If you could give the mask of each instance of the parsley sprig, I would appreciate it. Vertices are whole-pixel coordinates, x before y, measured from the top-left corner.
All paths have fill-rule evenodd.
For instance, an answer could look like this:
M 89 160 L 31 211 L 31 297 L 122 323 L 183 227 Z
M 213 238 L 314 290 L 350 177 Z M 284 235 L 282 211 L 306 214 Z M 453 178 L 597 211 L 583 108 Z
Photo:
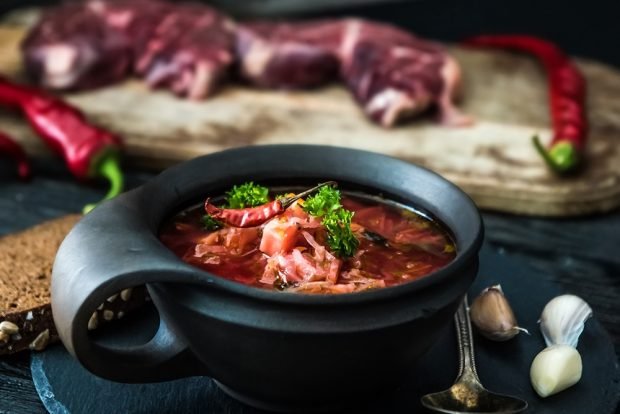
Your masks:
M 309 197 L 304 201 L 303 206 L 305 211 L 314 216 L 322 218 L 322 223 L 327 231 L 327 241 L 331 250 L 339 257 L 349 257 L 354 255 L 360 241 L 356 238 L 351 229 L 351 221 L 354 213 L 344 208 L 341 203 L 341 196 L 340 191 L 335 188 L 330 186 L 326 186 L 321 188 L 317 193 Z
M 239 209 L 250 207 L 254 207 L 269 202 L 269 189 L 251 182 L 247 182 L 240 185 L 235 185 L 231 190 L 226 193 L 224 208 Z M 211 231 L 219 229 L 223 227 L 223 224 L 206 213 L 201 219 L 201 223 L 205 229 Z
M 269 202 L 269 188 L 257 185 L 252 182 L 248 182 L 243 184 L 234 186 L 231 190 L 226 193 L 226 208 L 239 209 L 249 207 L 254 207 Z
M 327 240 L 333 252 L 340 257 L 349 257 L 354 255 L 359 245 L 359 240 L 353 234 L 351 227 L 351 220 L 354 213 L 341 207 L 340 209 L 330 212 L 323 216 L 322 222 L 327 231 Z
M 322 217 L 329 213 L 342 208 L 340 201 L 341 197 L 340 191 L 331 186 L 325 186 L 320 188 L 318 192 L 306 199 L 303 204 L 304 210 L 310 214 L 317 217 Z
M 212 231 L 217 230 L 223 227 L 223 223 L 215 219 L 211 216 L 208 214 L 206 214 L 201 217 L 201 222 L 203 226 L 204 229 L 207 230 Z

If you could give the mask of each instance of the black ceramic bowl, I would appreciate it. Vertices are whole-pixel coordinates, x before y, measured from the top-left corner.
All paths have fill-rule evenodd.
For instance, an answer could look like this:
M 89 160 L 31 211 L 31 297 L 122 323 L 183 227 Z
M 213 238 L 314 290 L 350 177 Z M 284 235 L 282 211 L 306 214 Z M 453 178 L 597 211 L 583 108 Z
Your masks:
M 201 157 L 173 167 L 143 186 L 102 205 L 86 216 L 63 241 L 53 269 L 52 305 L 55 322 L 64 345 L 90 371 L 105 378 L 125 382 L 152 382 L 192 375 L 211 375 L 227 393 L 254 406 L 283 411 L 320 410 L 375 396 L 400 384 L 417 361 L 451 322 L 457 306 L 476 275 L 483 230 L 479 214 L 471 199 L 451 183 L 426 169 L 375 153 L 332 147 L 287 145 L 241 148 Z M 209 194 L 218 194 L 236 184 L 250 180 L 269 185 L 308 185 L 329 179 L 338 181 L 341 188 L 381 195 L 423 210 L 449 228 L 457 244 L 457 258 L 446 267 L 426 277 L 399 286 L 358 293 L 335 295 L 308 295 L 261 290 L 232 282 L 185 264 L 158 240 L 158 230 L 163 220 Z M 158 332 L 148 344 L 127 349 L 105 347 L 88 338 L 87 323 L 94 310 L 108 297 L 122 289 L 146 283 L 162 320 Z

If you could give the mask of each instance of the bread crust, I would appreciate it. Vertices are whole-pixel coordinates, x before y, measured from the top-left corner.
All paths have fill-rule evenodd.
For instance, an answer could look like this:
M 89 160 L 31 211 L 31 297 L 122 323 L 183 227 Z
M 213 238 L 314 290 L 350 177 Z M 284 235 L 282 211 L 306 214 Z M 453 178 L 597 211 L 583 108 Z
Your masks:
M 44 349 L 48 344 L 58 341 L 58 334 L 54 325 L 50 302 L 50 286 L 52 265 L 59 246 L 64 238 L 82 216 L 77 214 L 72 214 L 48 221 L 22 231 L 1 237 L 0 242 L 0 356 L 14 353 L 29 349 L 39 351 Z M 108 298 L 95 312 L 88 327 L 94 329 L 101 324 L 122 318 L 126 313 L 140 306 L 149 299 L 145 288 L 141 286 L 121 292 Z

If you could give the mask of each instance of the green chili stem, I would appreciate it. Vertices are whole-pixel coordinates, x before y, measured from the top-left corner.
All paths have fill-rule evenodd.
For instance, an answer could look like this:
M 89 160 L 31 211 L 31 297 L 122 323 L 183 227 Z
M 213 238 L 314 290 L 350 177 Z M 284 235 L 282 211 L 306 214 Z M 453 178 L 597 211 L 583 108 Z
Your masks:
M 95 169 L 95 175 L 99 177 L 104 178 L 109 182 L 110 187 L 107 193 L 103 199 L 97 203 L 86 205 L 83 210 L 84 214 L 89 212 L 101 202 L 107 200 L 114 198 L 122 192 L 124 183 L 123 176 L 119 163 L 118 156 L 111 153 L 106 155 L 100 160 Z
M 537 134 L 532 137 L 532 141 L 537 151 L 550 168 L 555 169 L 555 166 L 552 159 L 551 158 L 548 153 L 547 150 L 540 141 L 540 140 Z
M 579 154 L 577 149 L 574 144 L 566 140 L 557 141 L 550 149 L 545 148 L 540 141 L 538 136 L 534 134 L 532 141 L 537 151 L 552 170 L 559 174 L 564 174 L 573 170 L 579 165 Z

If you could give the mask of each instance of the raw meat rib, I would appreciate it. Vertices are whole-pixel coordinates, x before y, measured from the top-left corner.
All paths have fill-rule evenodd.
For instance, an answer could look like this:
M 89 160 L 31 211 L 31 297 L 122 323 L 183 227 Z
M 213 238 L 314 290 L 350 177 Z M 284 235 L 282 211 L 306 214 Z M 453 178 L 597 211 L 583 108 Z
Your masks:
M 121 80 L 132 72 L 142 75 L 151 86 L 167 86 L 179 95 L 195 99 L 201 98 L 211 93 L 233 60 L 234 36 L 234 23 L 213 9 L 200 4 L 188 4 L 176 5 L 156 0 L 91 0 L 84 3 L 67 3 L 48 12 L 30 33 L 22 46 L 27 69 L 37 83 L 53 89 L 85 89 L 109 84 Z
M 254 23 L 241 26 L 237 36 L 237 51 L 242 76 L 255 85 L 272 88 L 303 88 L 319 86 L 333 79 L 338 68 L 340 76 L 348 86 L 369 117 L 387 128 L 432 106 L 438 106 L 441 122 L 448 125 L 467 125 L 471 120 L 459 112 L 452 103 L 460 83 L 460 67 L 438 44 L 423 40 L 393 26 L 356 19 L 345 19 L 296 23 Z
M 284 23 L 262 22 L 249 23 L 238 25 L 236 46 L 241 76 L 253 84 L 261 87 L 290 89 L 301 88 L 310 88 L 322 85 L 337 78 L 339 69 L 338 57 L 335 52 L 339 45 L 342 32 L 342 23 L 334 20 L 328 20 L 305 23 Z
M 54 89 L 68 89 L 91 88 L 114 82 L 124 78 L 131 68 L 131 58 L 129 46 L 122 37 L 106 29 L 97 15 L 83 5 L 73 3 L 54 8 L 45 13 L 39 24 L 34 27 L 22 44 L 22 49 L 26 68 L 30 76 L 40 85 Z
M 151 39 L 156 28 L 163 18 L 171 12 L 173 8 L 172 4 L 164 1 L 154 0 L 89 0 L 84 4 L 88 9 L 99 17 L 107 30 L 121 36 L 131 51 L 133 67 L 138 56 L 145 49 L 147 42 Z
M 204 98 L 212 93 L 233 62 L 234 36 L 235 25 L 232 20 L 209 7 L 197 4 L 181 4 L 174 7 L 157 26 L 143 53 L 137 59 L 136 70 L 139 75 L 144 77 L 151 87 L 166 86 L 179 95 L 194 99 Z
M 109 84 L 123 79 L 132 71 L 136 53 L 144 48 L 145 43 L 150 39 L 157 24 L 172 6 L 168 3 L 152 0 L 92 0 L 82 3 L 68 3 L 49 10 L 21 44 L 27 69 L 32 78 L 39 84 L 54 89 L 86 89 Z
M 420 39 L 404 31 L 390 25 L 354 19 L 344 20 L 345 31 L 339 52 L 342 77 L 369 117 L 385 127 L 389 127 L 404 119 L 412 117 L 432 106 L 437 106 L 440 114 L 440 122 L 447 125 L 466 125 L 472 122 L 470 118 L 461 114 L 453 104 L 453 99 L 458 91 L 461 79 L 459 66 L 453 58 L 440 46 L 436 43 Z

